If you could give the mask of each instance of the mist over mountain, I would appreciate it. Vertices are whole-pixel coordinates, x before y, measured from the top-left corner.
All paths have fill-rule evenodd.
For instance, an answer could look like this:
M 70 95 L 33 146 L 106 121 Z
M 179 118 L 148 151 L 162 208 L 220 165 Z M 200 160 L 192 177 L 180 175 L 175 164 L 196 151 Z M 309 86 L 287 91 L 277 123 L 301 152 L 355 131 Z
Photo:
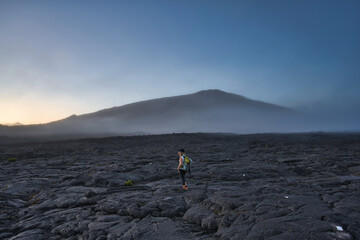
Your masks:
M 73 115 L 65 119 L 45 124 L 17 126 L 0 126 L 0 136 L 15 137 L 43 136 L 64 137 L 84 137 L 143 134 L 159 134 L 179 132 L 215 132 L 248 133 L 309 131 L 324 130 L 325 123 L 318 120 L 316 124 L 309 115 L 292 109 L 246 98 L 242 96 L 217 90 L 206 90 L 191 94 L 171 97 L 167 97 L 137 102 L 92 113 L 77 116 Z

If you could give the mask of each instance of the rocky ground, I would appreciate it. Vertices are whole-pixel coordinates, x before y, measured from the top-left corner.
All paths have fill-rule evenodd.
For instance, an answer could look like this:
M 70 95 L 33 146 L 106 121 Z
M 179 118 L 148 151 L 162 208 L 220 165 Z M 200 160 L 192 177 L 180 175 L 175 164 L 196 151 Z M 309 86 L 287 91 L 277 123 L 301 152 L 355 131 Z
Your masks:
M 43 143 L 0 145 L 0 239 L 211 239 L 282 239 L 286 240 L 307 239 L 360 239 L 360 134 L 331 134 L 315 134 L 251 135 L 188 134 L 90 139 Z M 180 147 L 185 149 L 194 161 L 192 177 L 187 176 L 190 190 L 182 190 L 180 178 L 177 172 L 177 151 Z M 134 185 L 124 186 L 126 180 L 131 180 Z

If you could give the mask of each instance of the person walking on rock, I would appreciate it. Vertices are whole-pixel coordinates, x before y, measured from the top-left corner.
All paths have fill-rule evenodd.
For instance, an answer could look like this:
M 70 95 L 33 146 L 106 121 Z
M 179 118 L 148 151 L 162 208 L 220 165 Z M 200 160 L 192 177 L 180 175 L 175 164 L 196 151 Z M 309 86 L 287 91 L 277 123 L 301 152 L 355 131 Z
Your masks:
M 179 158 L 179 164 L 177 168 L 178 172 L 179 172 L 182 182 L 182 188 L 186 190 L 188 190 L 188 188 L 185 177 L 186 172 L 190 172 L 188 173 L 191 174 L 190 170 L 192 161 L 192 159 L 187 156 L 184 149 L 180 149 L 178 152 Z

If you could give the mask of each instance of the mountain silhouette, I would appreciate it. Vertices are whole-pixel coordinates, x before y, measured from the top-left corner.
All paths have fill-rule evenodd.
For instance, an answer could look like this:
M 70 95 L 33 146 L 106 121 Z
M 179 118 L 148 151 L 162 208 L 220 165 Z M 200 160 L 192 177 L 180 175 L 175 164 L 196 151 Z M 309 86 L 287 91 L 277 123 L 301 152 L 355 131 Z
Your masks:
M 236 94 L 229 93 L 219 90 L 205 90 L 191 94 L 147 100 L 102 110 L 92 113 L 77 116 L 73 115 L 67 118 L 57 121 L 45 124 L 18 126 L 0 126 L 0 136 L 76 136 L 100 136 L 123 135 L 146 134 L 158 134 L 178 132 L 222 132 L 245 133 L 270 132 L 279 132 L 288 131 L 292 121 L 300 114 L 292 109 L 259 101 L 252 100 Z

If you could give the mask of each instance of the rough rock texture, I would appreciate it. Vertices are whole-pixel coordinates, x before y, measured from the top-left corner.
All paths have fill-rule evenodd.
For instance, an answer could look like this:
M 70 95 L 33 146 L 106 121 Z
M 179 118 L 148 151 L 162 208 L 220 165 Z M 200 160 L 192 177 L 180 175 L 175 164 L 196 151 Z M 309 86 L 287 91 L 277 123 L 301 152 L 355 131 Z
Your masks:
M 332 134 L 316 133 L 310 134 L 285 134 L 235 135 L 213 134 L 178 134 L 153 136 L 122 137 L 99 139 L 87 139 L 58 142 L 0 145 L 0 205 L 0 239 L 211 239 L 243 239 L 247 240 L 264 239 L 302 239 L 342 239 L 347 240 L 360 238 L 360 134 Z M 177 170 L 177 149 L 185 148 L 194 161 L 192 177 L 186 175 L 189 185 L 189 191 L 181 190 L 181 183 Z M 134 183 L 131 187 L 123 184 L 129 179 Z

